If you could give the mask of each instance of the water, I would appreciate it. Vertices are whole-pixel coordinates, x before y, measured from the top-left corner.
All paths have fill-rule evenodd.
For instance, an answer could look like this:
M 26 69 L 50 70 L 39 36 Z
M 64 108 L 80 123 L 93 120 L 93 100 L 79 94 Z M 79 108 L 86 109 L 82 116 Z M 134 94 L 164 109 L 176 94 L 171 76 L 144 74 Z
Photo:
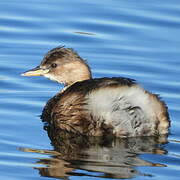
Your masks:
M 180 171 L 180 134 L 179 130 L 180 126 L 179 120 L 180 114 L 179 104 L 180 98 L 180 73 L 179 69 L 180 61 L 180 39 L 179 35 L 180 23 L 180 2 L 176 0 L 169 1 L 157 0 L 148 1 L 118 0 L 90 1 L 76 0 L 72 1 L 66 0 L 29 0 L 25 1 L 19 0 L 1 0 L 0 5 L 0 127 L 0 179 L 51 179 L 55 178 L 74 179 L 99 179 L 103 178 L 112 179 L 128 178 L 141 179 L 179 179 Z M 48 99 L 63 87 L 42 77 L 25 78 L 20 76 L 20 73 L 37 65 L 47 51 L 59 45 L 63 45 L 74 48 L 83 58 L 88 60 L 93 72 L 93 77 L 114 76 L 122 76 L 134 78 L 148 90 L 161 95 L 168 106 L 171 120 L 171 132 L 169 137 L 151 138 L 134 138 L 126 140 L 118 139 L 111 139 L 107 140 L 95 138 L 89 139 L 74 138 L 70 141 L 63 139 L 56 134 L 53 140 L 49 129 L 44 130 L 44 126 L 39 117 L 43 107 Z

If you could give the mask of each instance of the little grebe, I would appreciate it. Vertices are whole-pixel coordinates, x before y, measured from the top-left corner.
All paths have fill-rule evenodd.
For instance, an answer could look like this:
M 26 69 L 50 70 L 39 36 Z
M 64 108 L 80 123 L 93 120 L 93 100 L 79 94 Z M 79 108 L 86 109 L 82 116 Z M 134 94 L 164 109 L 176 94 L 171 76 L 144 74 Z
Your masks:
M 43 111 L 42 117 L 55 127 L 70 132 L 91 136 L 114 135 L 120 137 L 151 136 L 163 134 L 167 134 L 170 124 L 167 108 L 164 102 L 160 100 L 158 96 L 147 91 L 141 87 L 132 79 L 120 77 L 106 78 L 98 78 L 92 79 L 91 71 L 87 63 L 75 52 L 71 48 L 57 47 L 48 52 L 39 66 L 22 74 L 24 76 L 44 76 L 52 80 L 56 81 L 65 85 L 64 89 L 48 101 Z

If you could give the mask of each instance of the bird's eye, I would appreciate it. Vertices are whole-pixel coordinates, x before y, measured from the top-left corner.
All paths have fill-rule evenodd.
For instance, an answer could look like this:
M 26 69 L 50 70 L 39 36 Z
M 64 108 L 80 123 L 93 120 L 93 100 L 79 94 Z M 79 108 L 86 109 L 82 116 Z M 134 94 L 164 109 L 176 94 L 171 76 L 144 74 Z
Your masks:
M 56 65 L 58 64 L 55 63 L 51 64 L 52 69 L 53 68 L 56 68 L 58 66 Z

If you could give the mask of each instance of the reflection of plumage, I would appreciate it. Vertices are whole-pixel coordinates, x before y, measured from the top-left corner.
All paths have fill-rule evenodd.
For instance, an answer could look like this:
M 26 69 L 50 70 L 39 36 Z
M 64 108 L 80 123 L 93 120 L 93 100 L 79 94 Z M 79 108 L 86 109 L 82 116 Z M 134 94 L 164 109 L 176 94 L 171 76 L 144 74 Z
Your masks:
M 92 79 L 90 69 L 86 62 L 75 52 L 71 49 L 65 48 L 55 48 L 48 53 L 38 67 L 23 74 L 23 75 L 27 76 L 42 75 L 65 85 L 65 89 L 49 100 L 43 111 L 42 118 L 52 124 L 56 127 L 70 132 L 87 135 L 96 136 L 101 136 L 105 134 L 110 134 L 121 137 L 148 136 L 163 134 L 167 134 L 169 126 L 169 119 L 166 105 L 155 95 L 148 92 L 138 85 L 134 80 L 126 78 L 104 78 Z
M 46 128 L 49 137 L 54 148 L 53 151 L 42 150 L 26 149 L 22 149 L 23 151 L 30 152 L 37 152 L 51 155 L 51 157 L 47 159 L 43 158 L 37 161 L 38 166 L 37 168 L 42 176 L 55 177 L 61 177 L 77 175 L 79 176 L 83 175 L 96 177 L 117 178 L 132 178 L 138 175 L 142 175 L 151 176 L 150 174 L 144 174 L 144 172 L 139 172 L 137 166 L 146 166 L 163 167 L 167 165 L 161 163 L 161 161 L 155 162 L 146 161 L 145 158 L 141 159 L 139 155 L 148 153 L 149 154 L 158 154 L 162 155 L 167 153 L 164 146 L 160 145 L 167 143 L 167 136 L 151 137 L 120 138 L 105 136 L 107 137 L 88 137 L 66 132 L 62 130 L 58 130 L 48 125 Z M 40 164 L 46 165 L 46 167 L 39 167 L 39 163 Z M 74 171 L 77 169 L 86 170 L 84 171 Z M 97 173 L 85 173 L 91 171 Z

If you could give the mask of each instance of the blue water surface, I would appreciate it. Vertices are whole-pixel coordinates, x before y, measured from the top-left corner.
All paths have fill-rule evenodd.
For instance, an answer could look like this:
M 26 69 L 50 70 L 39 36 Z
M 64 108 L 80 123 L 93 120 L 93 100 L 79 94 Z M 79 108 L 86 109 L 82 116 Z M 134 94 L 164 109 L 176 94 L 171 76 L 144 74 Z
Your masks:
M 0 179 L 8 180 L 35 179 L 70 179 L 74 180 L 89 179 L 148 179 L 157 180 L 171 179 L 175 180 L 180 178 L 180 125 L 179 121 L 180 113 L 179 103 L 180 99 L 180 28 L 180 1 L 176 0 L 166 1 L 160 0 L 142 1 L 126 0 L 105 0 L 101 1 L 93 0 L 89 1 L 77 0 L 0 0 L 0 7 Z M 40 119 L 41 112 L 48 99 L 61 89 L 62 85 L 52 82 L 42 77 L 34 77 L 30 78 L 19 76 L 23 72 L 38 65 L 47 51 L 61 45 L 73 48 L 80 54 L 82 58 L 86 59 L 91 67 L 94 77 L 102 77 L 123 76 L 135 79 L 151 92 L 159 94 L 168 105 L 171 121 L 171 132 L 168 137 L 142 139 L 138 138 L 126 140 L 115 139 L 100 143 L 101 140 L 93 139 L 82 144 L 75 141 L 76 148 L 71 148 L 75 144 L 60 143 L 58 148 L 48 135 L 43 124 Z

